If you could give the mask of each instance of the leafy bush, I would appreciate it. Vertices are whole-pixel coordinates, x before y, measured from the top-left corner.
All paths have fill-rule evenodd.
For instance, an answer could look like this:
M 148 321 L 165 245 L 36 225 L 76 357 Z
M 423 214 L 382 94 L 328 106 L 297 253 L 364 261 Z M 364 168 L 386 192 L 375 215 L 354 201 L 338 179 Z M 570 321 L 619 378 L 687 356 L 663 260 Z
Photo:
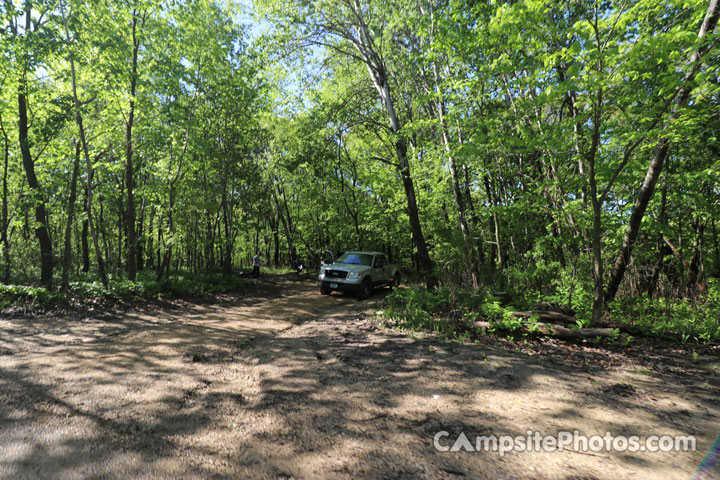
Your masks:
M 447 329 L 447 322 L 436 321 L 434 316 L 447 309 L 448 299 L 445 292 L 437 293 L 429 290 L 422 286 L 414 286 L 407 289 L 396 289 L 386 297 L 387 303 L 386 313 L 387 317 L 395 321 L 400 328 L 419 330 L 443 331 Z
M 5 308 L 16 303 L 44 304 L 62 297 L 62 293 L 52 292 L 43 287 L 28 286 L 22 285 L 8 285 L 0 284 L 0 308 Z

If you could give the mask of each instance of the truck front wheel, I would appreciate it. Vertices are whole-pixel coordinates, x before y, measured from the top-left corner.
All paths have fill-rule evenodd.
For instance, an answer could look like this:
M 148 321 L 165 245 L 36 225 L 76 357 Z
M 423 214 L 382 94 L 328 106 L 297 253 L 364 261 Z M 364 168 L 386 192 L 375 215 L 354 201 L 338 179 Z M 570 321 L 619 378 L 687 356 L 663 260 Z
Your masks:
M 360 289 L 358 293 L 358 298 L 361 300 L 367 299 L 371 294 L 372 292 L 372 286 L 371 282 L 369 278 L 366 278 L 362 281 Z

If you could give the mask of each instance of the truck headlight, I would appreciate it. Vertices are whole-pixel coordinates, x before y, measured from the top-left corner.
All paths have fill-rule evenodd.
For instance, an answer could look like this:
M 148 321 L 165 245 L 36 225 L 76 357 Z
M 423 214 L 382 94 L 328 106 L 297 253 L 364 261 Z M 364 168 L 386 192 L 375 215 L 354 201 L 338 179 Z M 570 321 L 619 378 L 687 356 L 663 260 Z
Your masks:
M 349 272 L 347 276 L 348 279 L 354 279 L 359 278 L 360 274 L 357 272 Z

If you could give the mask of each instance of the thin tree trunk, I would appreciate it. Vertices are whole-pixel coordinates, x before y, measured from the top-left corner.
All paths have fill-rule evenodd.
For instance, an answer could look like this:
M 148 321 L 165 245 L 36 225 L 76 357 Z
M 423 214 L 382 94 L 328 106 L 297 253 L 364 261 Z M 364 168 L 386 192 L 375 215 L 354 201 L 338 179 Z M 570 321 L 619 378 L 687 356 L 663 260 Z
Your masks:
M 140 42 L 137 36 L 138 18 L 138 12 L 133 9 L 132 28 L 132 48 L 129 110 L 126 124 L 125 137 L 125 150 L 126 158 L 125 181 L 127 190 L 126 221 L 128 250 L 127 255 L 127 271 L 129 281 L 135 281 L 137 268 L 137 243 L 134 194 L 134 175 L 132 135 L 132 130 L 134 125 L 135 107 L 135 101 L 138 71 L 138 54 Z M 140 27 L 144 27 L 145 17 L 143 16 Z
M 83 219 L 83 224 L 81 236 L 81 240 L 82 260 L 83 263 L 82 272 L 86 273 L 89 272 L 90 266 L 90 260 L 88 240 L 88 222 L 87 218 Z M 87 203 L 87 193 L 83 204 L 86 205 Z
M 414 185 L 407 153 L 407 143 L 401 132 L 400 121 L 395 109 L 394 101 L 392 97 L 385 63 L 375 49 L 367 26 L 362 19 L 363 15 L 362 9 L 357 2 L 353 0 L 351 7 L 358 21 L 354 27 L 357 32 L 357 36 L 354 43 L 360 54 L 367 68 L 371 79 L 379 95 L 385 109 L 389 122 L 391 131 L 396 138 L 394 145 L 396 155 L 398 160 L 396 165 L 401 177 L 407 202 L 407 210 L 409 218 L 413 242 L 416 249 L 419 273 L 424 277 L 428 287 L 434 287 L 437 283 L 434 273 L 434 266 L 429 254 L 426 241 L 422 230 Z
M 289 260 L 291 265 L 296 261 L 296 250 L 293 233 L 292 220 L 289 216 L 289 212 L 286 207 L 285 211 L 289 217 L 286 219 L 279 202 L 278 196 L 273 189 L 273 198 L 275 202 L 281 224 L 282 223 L 288 245 Z
M 93 174 L 93 167 L 90 158 L 84 132 L 81 115 L 78 112 L 77 120 L 80 131 L 80 135 L 86 162 L 86 178 L 87 182 L 86 187 L 87 196 L 86 207 L 86 213 L 87 223 L 96 256 L 96 260 L 98 267 L 98 271 L 101 281 L 105 286 L 108 283 L 105 265 L 101 248 L 99 242 L 98 234 L 95 228 L 92 212 L 93 198 L 92 182 Z M 76 108 L 79 108 L 78 104 L 76 102 Z M 101 214 L 102 212 L 102 203 L 101 205 Z
M 274 215 L 270 215 L 270 223 L 271 229 L 273 236 L 274 249 L 273 260 L 273 264 L 275 268 L 279 268 L 279 254 L 280 248 L 278 219 Z
M 713 216 L 711 220 L 712 224 L 712 234 L 714 250 L 715 264 L 715 275 L 720 275 L 720 242 L 718 239 L 718 234 L 715 219 Z
M 497 213 L 498 200 L 497 196 L 492 191 L 489 177 L 485 176 L 484 182 L 488 201 L 494 206 L 492 216 L 493 216 L 494 234 L 495 242 L 493 243 L 495 252 L 497 269 L 501 271 L 503 270 L 502 250 L 501 250 L 499 221 Z
M 81 144 L 86 163 L 86 211 L 87 223 L 93 241 L 98 267 L 98 271 L 102 284 L 107 286 L 108 282 L 104 262 L 93 220 L 92 213 L 92 187 L 93 169 L 89 154 L 88 146 L 85 134 L 79 100 L 77 93 L 77 85 L 74 59 L 71 54 L 70 59 L 72 86 L 76 122 L 78 127 Z M 69 42 L 69 32 L 66 27 L 69 17 L 65 19 L 65 28 L 66 38 Z
M 661 173 L 670 148 L 671 140 L 670 136 L 663 136 L 656 147 L 625 232 L 621 248 L 613 266 L 605 295 L 605 302 L 613 301 L 622 281 L 641 227 L 641 223 L 648 205 L 653 195 L 655 187 Z M 674 107 L 666 124 L 666 128 L 679 117 L 681 109 L 687 105 L 690 98 L 691 89 L 690 84 L 701 67 L 703 56 L 710 50 L 710 45 L 704 45 L 692 54 L 690 61 L 690 70 L 685 76 L 677 93 Z M 716 27 L 720 13 L 719 0 L 711 0 L 697 38 L 702 39 L 708 32 L 712 32 Z
M 479 267 L 485 264 L 483 237 L 477 212 L 474 203 L 470 187 L 470 175 L 467 165 L 463 164 L 464 188 L 464 193 L 470 214 L 469 219 L 472 229 L 476 236 L 476 244 Z M 463 144 L 462 136 L 460 136 L 459 141 Z
M 447 155 L 451 174 L 451 184 L 453 195 L 458 212 L 460 231 L 462 236 L 464 248 L 470 262 L 470 266 L 472 283 L 473 288 L 478 288 L 478 275 L 479 267 L 474 249 L 470 241 L 471 235 L 470 228 L 468 223 L 466 206 L 460 184 L 460 178 L 455 158 L 452 154 L 448 129 L 445 118 L 445 104 L 442 98 L 437 103 L 437 108 L 440 124 L 442 138 L 445 151 Z M 439 82 L 437 70 L 436 73 L 436 82 Z M 434 67 L 436 71 L 438 67 Z
M 77 180 L 79 171 L 80 155 L 80 151 L 81 147 L 79 142 L 75 142 L 75 155 L 73 165 L 73 169 L 70 184 L 70 192 L 68 200 L 64 241 L 63 263 L 62 270 L 61 288 L 65 290 L 69 289 L 69 272 L 72 260 L 72 227 L 74 219 L 77 188 Z
M 693 224 L 695 231 L 695 238 L 693 243 L 694 251 L 688 270 L 688 283 L 687 288 L 690 295 L 692 296 L 697 293 L 702 294 L 707 293 L 707 287 L 702 279 L 703 265 L 702 266 L 703 241 L 704 233 L 707 222 L 703 221 L 699 218 L 695 218 Z
M 649 298 L 653 298 L 657 288 L 661 271 L 665 263 L 665 257 L 668 253 L 668 246 L 664 243 L 662 233 L 659 233 L 657 237 L 657 247 L 658 257 L 652 271 L 651 277 L 648 284 L 647 291 Z M 661 199 L 660 212 L 658 220 L 662 227 L 666 226 L 667 222 L 667 192 L 668 186 L 667 179 L 668 175 L 666 170 L 663 181 L 663 185 Z
M 175 182 L 171 182 L 169 193 L 168 223 L 168 229 L 171 241 L 169 243 L 166 250 L 166 257 L 164 261 L 165 265 L 165 281 L 167 285 L 169 282 L 170 268 L 173 250 L 173 238 L 175 230 L 174 219 L 173 212 L 174 214 L 175 194 Z
M 358 249 L 363 250 L 363 242 L 361 232 L 359 226 L 359 222 L 357 204 L 355 192 L 355 187 L 354 183 L 350 193 L 352 196 L 353 204 L 355 208 L 351 208 L 346 194 L 344 173 L 338 159 L 338 170 L 340 175 L 339 180 L 341 191 L 341 195 L 345 209 L 352 219 L 357 241 Z M 353 177 L 353 184 L 355 181 Z
M 596 107 L 595 108 L 592 142 L 587 160 L 588 174 L 588 181 L 590 189 L 590 196 L 593 218 L 592 241 L 593 267 L 593 300 L 591 320 L 592 324 L 596 324 L 601 320 L 603 312 L 603 274 L 602 251 L 601 234 L 602 236 L 602 210 L 602 202 L 598 195 L 595 169 L 597 152 L 599 146 L 600 136 L 600 127 L 601 115 L 600 110 L 602 107 L 603 98 L 602 88 L 598 88 Z
M 149 216 L 149 220 L 147 230 L 147 237 L 148 241 L 147 248 L 147 267 L 151 269 L 155 269 L 154 252 L 154 220 L 155 214 L 154 209 L 151 209 Z
M 463 243 L 463 248 L 469 260 L 472 288 L 478 288 L 478 281 L 479 267 L 476 254 L 470 240 L 471 234 L 467 218 L 467 211 L 460 184 L 460 178 L 455 156 L 452 153 L 450 133 L 446 118 L 446 107 L 440 72 L 438 66 L 437 60 L 432 60 L 433 85 L 438 98 L 435 102 L 435 109 L 439 123 L 444 150 L 447 155 L 451 175 L 450 179 L 453 195 L 458 212 L 459 225 Z M 430 48 L 433 47 L 434 39 L 435 17 L 431 7 L 429 13 L 419 1 L 420 12 L 427 17 L 428 12 L 432 23 L 429 36 Z M 450 77 L 448 64 L 445 69 Z M 426 85 L 429 94 L 432 87 Z
M 137 225 L 136 230 L 137 234 L 136 251 L 136 263 L 137 271 L 142 271 L 144 267 L 144 248 L 143 250 L 144 242 L 144 226 L 145 210 L 146 208 L 145 203 L 145 199 L 143 198 L 140 208 L 140 214 L 137 220 Z
M 0 246 L 3 252 L 3 282 L 9 285 L 10 281 L 11 262 L 10 258 L 8 229 L 9 231 L 9 202 L 8 181 L 9 159 L 9 138 L 4 128 L 4 123 L 0 115 L 0 131 L 2 132 L 4 141 L 3 156 L 2 194 L 2 206 L 0 222 Z
M 227 198 L 227 186 L 223 180 L 221 205 L 223 222 L 223 228 L 225 236 L 225 240 L 222 247 L 221 255 L 222 267 L 221 265 L 223 275 L 230 275 L 232 270 L 231 257 L 232 242 L 231 233 L 231 217 L 232 213 L 230 209 L 229 202 Z M 225 174 L 223 178 L 228 178 Z

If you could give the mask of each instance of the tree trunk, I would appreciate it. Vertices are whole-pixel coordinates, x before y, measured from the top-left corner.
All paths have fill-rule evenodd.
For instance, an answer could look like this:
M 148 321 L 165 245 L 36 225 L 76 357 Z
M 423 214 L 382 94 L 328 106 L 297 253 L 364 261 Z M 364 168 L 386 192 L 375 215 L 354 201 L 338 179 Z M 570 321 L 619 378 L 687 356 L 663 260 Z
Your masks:
M 371 79 L 379 95 L 388 118 L 392 134 L 396 137 L 394 145 L 397 161 L 396 165 L 401 177 L 407 202 L 407 209 L 413 241 L 416 250 L 419 273 L 424 277 L 428 287 L 434 287 L 437 283 L 434 273 L 434 266 L 429 254 L 420 219 L 415 190 L 407 154 L 407 143 L 401 132 L 401 125 L 390 90 L 388 79 L 388 73 L 384 61 L 375 49 L 366 23 L 362 20 L 363 14 L 361 6 L 354 0 L 350 6 L 358 22 L 353 26 L 357 33 L 357 37 L 350 35 L 368 70 Z
M 286 206 L 285 210 L 287 217 L 287 219 L 283 213 L 282 208 L 279 202 L 278 196 L 273 189 L 273 196 L 280 221 L 282 223 L 288 245 L 289 262 L 292 266 L 296 259 L 296 249 L 294 239 L 292 224 L 292 220 L 289 215 L 289 211 Z
M 151 269 L 155 269 L 154 252 L 154 219 L 155 215 L 154 213 L 154 209 L 151 209 L 147 228 L 147 267 Z
M 469 219 L 472 229 L 471 229 L 476 235 L 476 246 L 477 250 L 479 267 L 485 264 L 483 237 L 477 212 L 474 203 L 470 186 L 470 175 L 468 166 L 464 163 L 462 167 L 464 179 L 464 194 L 470 215 L 469 214 Z M 459 134 L 459 140 L 461 144 L 464 142 L 460 133 Z
M 170 186 L 169 193 L 168 223 L 168 230 L 170 238 L 170 241 L 167 247 L 164 261 L 165 269 L 165 283 L 169 284 L 170 267 L 172 259 L 173 247 L 175 228 L 174 220 L 175 190 L 175 184 L 173 181 Z
M 657 236 L 657 242 L 656 249 L 658 256 L 654 266 L 653 265 L 652 273 L 648 282 L 646 290 L 649 298 L 653 298 L 657 289 L 661 271 L 665 265 L 665 256 L 670 253 L 669 248 L 663 241 L 662 229 L 667 226 L 667 195 L 668 185 L 667 180 L 668 174 L 666 170 L 663 180 L 663 185 L 661 199 L 660 211 L 658 221 L 661 226 L 661 231 Z
M 273 260 L 273 264 L 275 268 L 279 268 L 279 253 L 280 249 L 279 232 L 279 222 L 275 215 L 270 215 L 269 221 L 273 237 L 274 249 Z
M 398 168 L 400 173 L 407 202 L 407 208 L 413 240 L 416 249 L 419 273 L 424 277 L 427 285 L 430 289 L 435 286 L 437 282 L 434 273 L 434 265 L 430 258 L 420 220 L 414 185 L 411 174 L 409 162 L 407 158 L 407 148 L 405 140 L 401 138 L 396 141 L 395 147 L 398 158 Z
M 702 261 L 703 255 L 703 241 L 704 233 L 707 222 L 697 218 L 692 222 L 695 228 L 694 251 L 689 268 L 688 290 L 691 295 L 698 293 L 703 294 L 707 293 L 707 287 L 702 279 L 703 267 Z
M 74 219 L 77 185 L 77 180 L 79 171 L 80 151 L 81 147 L 79 142 L 75 143 L 75 155 L 73 165 L 73 169 L 70 184 L 70 192 L 68 200 L 64 241 L 63 263 L 62 270 L 61 288 L 65 290 L 69 289 L 69 274 L 72 258 L 72 227 Z
M 232 229 L 231 224 L 232 220 L 231 216 L 232 214 L 227 197 L 227 185 L 223 185 L 221 205 L 223 220 L 223 228 L 225 236 L 225 240 L 222 247 L 221 257 L 222 267 L 222 272 L 225 276 L 231 274 L 232 270 L 231 254 L 232 248 Z
M 485 175 L 484 182 L 486 192 L 487 200 L 494 208 L 492 213 L 494 230 L 494 236 L 495 240 L 493 244 L 495 252 L 496 263 L 492 265 L 496 265 L 498 270 L 502 271 L 503 269 L 502 253 L 500 240 L 500 232 L 499 221 L 497 212 L 497 208 L 499 204 L 499 200 L 492 190 L 489 176 Z
M 671 140 L 670 136 L 663 136 L 656 147 L 626 229 L 620 251 L 614 263 L 606 291 L 605 302 L 613 301 L 622 281 L 641 227 L 642 218 L 653 195 L 655 187 L 663 168 L 665 160 L 669 151 Z M 690 98 L 691 89 L 690 84 L 701 67 L 701 61 L 703 57 L 709 50 L 709 45 L 704 45 L 694 52 L 690 59 L 690 70 L 685 76 L 677 93 L 675 103 L 665 128 L 669 128 L 670 124 L 679 117 L 681 109 L 687 105 Z M 717 0 L 711 0 L 697 38 L 702 39 L 708 32 L 712 32 L 717 25 L 720 8 Z
M 467 218 L 467 211 L 460 183 L 460 178 L 455 158 L 452 154 L 448 129 L 445 119 L 445 107 L 444 100 L 440 99 L 437 103 L 437 107 L 441 130 L 441 134 L 445 151 L 448 156 L 448 160 L 451 174 L 451 184 L 453 195 L 458 212 L 460 231 L 462 236 L 464 248 L 470 263 L 470 270 L 473 288 L 478 288 L 478 277 L 479 267 L 476 255 L 471 240 L 471 233 Z
M 593 299 L 591 319 L 592 324 L 596 324 L 602 319 L 604 302 L 603 287 L 602 238 L 602 199 L 598 197 L 598 192 L 596 174 L 596 168 L 597 153 L 600 143 L 600 123 L 602 118 L 603 90 L 601 86 L 597 91 L 593 117 L 593 130 L 590 149 L 587 154 L 587 176 L 592 209 L 593 227 L 592 231 L 593 281 Z M 600 64 L 599 70 L 603 69 Z
M 72 89 L 75 112 L 75 117 L 79 132 L 80 140 L 86 163 L 86 221 L 93 241 L 98 267 L 98 271 L 102 284 L 107 286 L 108 282 L 102 253 L 100 247 L 97 232 L 96 233 L 92 213 L 92 188 L 93 170 L 90 158 L 77 91 L 77 85 L 74 59 L 71 54 L 70 58 Z M 84 256 L 83 260 L 84 264 L 83 271 L 89 271 L 89 259 L 84 251 Z M 86 230 L 84 223 L 83 232 L 83 246 L 86 251 L 87 249 Z M 65 30 L 66 38 L 69 42 L 70 37 L 67 28 L 69 17 L 65 19 Z M 101 207 L 101 219 L 102 217 L 102 205 Z
M 142 271 L 144 267 L 144 248 L 143 250 L 144 242 L 144 231 L 145 205 L 145 200 L 143 199 L 140 209 L 140 213 L 139 217 L 137 221 L 136 234 L 137 238 L 136 247 L 136 265 L 137 271 Z
M 479 267 L 476 255 L 471 240 L 471 233 L 467 218 L 468 217 L 465 202 L 461 188 L 459 174 L 456 159 L 452 152 L 450 133 L 446 118 L 446 106 L 441 76 L 437 58 L 431 61 L 432 71 L 432 87 L 427 79 L 425 88 L 428 93 L 434 90 L 438 97 L 434 104 L 435 110 L 439 124 L 442 142 L 447 157 L 451 175 L 450 178 L 451 188 L 457 209 L 460 230 L 465 254 L 469 261 L 472 288 L 478 288 L 478 281 Z M 429 10 L 424 7 L 423 2 L 418 2 L 421 14 L 431 19 L 431 25 L 428 48 L 432 50 L 434 47 L 435 13 L 431 6 Z M 446 63 L 445 67 L 446 75 L 450 77 L 449 67 Z
M 137 247 L 134 193 L 134 175 L 132 135 L 132 131 L 134 123 L 135 105 L 135 99 L 137 83 L 138 69 L 138 54 L 140 42 L 137 36 L 138 14 L 136 10 L 133 10 L 132 27 L 132 48 L 131 69 L 129 110 L 126 124 L 125 137 L 125 150 L 126 158 L 125 181 L 127 190 L 126 221 L 128 252 L 127 250 L 127 266 L 128 279 L 133 282 L 136 278 L 137 266 L 137 255 L 136 251 Z M 144 16 L 141 25 L 144 26 Z
M 9 231 L 9 205 L 8 182 L 9 156 L 9 146 L 10 142 L 7 133 L 4 128 L 4 123 L 0 115 L 0 131 L 2 132 L 4 141 L 3 156 L 2 194 L 2 205 L 0 221 L 0 247 L 3 253 L 3 270 L 2 278 L 4 283 L 9 284 L 10 280 L 11 263 L 10 259 L 8 229 Z
M 714 274 L 717 276 L 720 276 L 720 242 L 718 239 L 718 234 L 715 219 L 713 216 L 711 220 L 712 230 L 712 234 L 714 251 L 715 265 L 715 270 Z
M 639 233 L 642 219 L 651 198 L 660 175 L 669 149 L 669 142 L 668 138 L 662 138 L 657 146 L 636 202 L 624 235 L 621 250 L 614 263 L 605 295 L 605 301 L 609 302 L 614 299 L 621 283 L 636 240 Z
M 82 229 L 81 238 L 82 262 L 83 262 L 82 272 L 86 273 L 89 272 L 90 266 L 90 260 L 88 240 L 88 221 L 86 217 L 83 221 L 83 225 Z M 87 205 L 87 193 L 83 204 Z
M 601 320 L 603 313 L 603 282 L 602 243 L 601 237 L 602 233 L 601 215 L 602 202 L 597 196 L 597 187 L 595 177 L 595 173 L 594 160 L 588 166 L 588 175 L 590 179 L 590 190 L 593 218 L 592 243 L 593 263 L 593 300 L 591 320 L 592 324 L 596 324 Z
M 117 198 L 117 209 L 118 213 L 116 226 L 117 228 L 117 246 L 115 260 L 115 270 L 119 272 L 123 267 L 123 254 L 124 250 L 123 245 L 127 235 L 126 206 L 125 202 L 126 198 L 125 193 L 125 179 L 124 175 L 118 181 L 120 188 Z M 125 268 L 127 268 L 127 261 L 125 264 Z
M 29 129 L 28 125 L 26 92 L 27 80 L 24 74 L 20 81 L 17 98 L 18 104 L 18 125 L 19 141 L 23 164 L 34 205 L 36 226 L 35 233 L 39 243 L 41 259 L 41 282 L 47 289 L 52 289 L 53 273 L 53 260 L 52 243 L 49 235 L 48 220 L 44 200 L 40 189 L 35 171 L 35 164 L 30 151 Z M 28 11 L 27 16 L 29 24 L 30 13 Z
M 468 216 L 464 197 L 461 189 L 459 173 L 455 157 L 452 153 L 449 127 L 446 118 L 446 106 L 443 94 L 440 72 L 436 61 L 432 62 L 434 81 L 435 87 L 439 96 L 435 106 L 440 126 L 441 135 L 444 148 L 447 155 L 451 174 L 451 186 L 455 202 L 458 212 L 460 230 L 463 242 L 463 247 L 469 261 L 472 287 L 477 289 L 478 285 L 479 266 L 476 253 L 471 242 L 471 233 L 467 218 Z M 434 11 L 431 14 L 434 21 Z

